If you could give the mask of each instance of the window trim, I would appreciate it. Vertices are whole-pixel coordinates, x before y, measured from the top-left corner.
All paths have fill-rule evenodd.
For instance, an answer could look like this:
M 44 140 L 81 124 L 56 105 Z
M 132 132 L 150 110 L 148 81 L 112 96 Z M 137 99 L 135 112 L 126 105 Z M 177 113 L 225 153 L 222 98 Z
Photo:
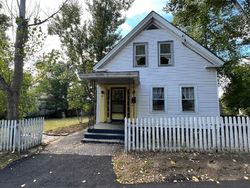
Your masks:
M 179 97 L 180 104 L 179 108 L 181 108 L 178 110 L 182 113 L 189 114 L 194 114 L 198 113 L 198 103 L 197 86 L 193 84 L 186 84 L 184 85 L 180 85 L 179 94 L 180 99 Z M 194 111 L 183 111 L 182 108 L 182 88 L 184 88 L 185 87 L 193 87 L 194 89 Z
M 158 113 L 167 113 L 167 88 L 166 86 L 158 85 L 153 85 L 155 86 L 151 86 L 150 90 L 151 88 L 150 103 L 150 112 L 153 113 L 157 114 Z M 164 110 L 153 110 L 153 88 L 163 88 L 164 90 Z
M 174 46 L 173 48 L 174 44 L 174 41 L 170 40 L 172 41 L 158 41 L 158 66 L 160 67 L 173 66 L 174 64 Z M 160 49 L 160 45 L 163 44 L 165 44 L 163 43 L 170 44 L 170 49 L 171 51 L 170 56 L 171 54 L 171 59 L 170 64 L 161 64 L 160 61 L 160 55 L 161 57 Z
M 148 67 L 148 42 L 140 42 L 136 43 L 133 43 L 133 66 L 136 67 Z M 144 45 L 145 47 L 145 65 L 137 65 L 136 60 L 136 46 L 140 46 L 138 45 Z

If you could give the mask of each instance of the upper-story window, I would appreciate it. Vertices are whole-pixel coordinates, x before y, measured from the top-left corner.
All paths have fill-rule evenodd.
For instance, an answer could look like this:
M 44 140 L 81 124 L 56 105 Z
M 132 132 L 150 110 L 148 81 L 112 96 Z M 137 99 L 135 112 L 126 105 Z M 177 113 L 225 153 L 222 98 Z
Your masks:
M 159 66 L 165 66 L 172 65 L 173 63 L 173 43 L 172 41 L 169 41 L 165 42 L 160 42 L 158 43 L 159 47 Z
M 138 43 L 134 44 L 134 66 L 143 67 L 147 66 L 147 43 Z

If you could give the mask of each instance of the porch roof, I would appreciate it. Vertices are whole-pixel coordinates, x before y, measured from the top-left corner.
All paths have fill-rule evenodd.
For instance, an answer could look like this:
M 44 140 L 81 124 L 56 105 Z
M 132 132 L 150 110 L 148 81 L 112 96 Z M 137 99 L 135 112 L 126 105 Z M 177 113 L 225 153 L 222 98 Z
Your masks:
M 129 83 L 139 84 L 139 72 L 137 71 L 124 71 L 122 72 L 96 72 L 92 73 L 80 74 L 79 75 L 80 80 L 85 80 L 96 81 L 97 83 L 104 84 L 131 84 Z

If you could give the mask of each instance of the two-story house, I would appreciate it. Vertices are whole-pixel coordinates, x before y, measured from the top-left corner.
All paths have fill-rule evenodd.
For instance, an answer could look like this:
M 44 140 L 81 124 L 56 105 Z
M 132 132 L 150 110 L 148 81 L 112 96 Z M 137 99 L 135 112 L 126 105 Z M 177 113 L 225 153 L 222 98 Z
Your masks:
M 155 12 L 151 12 L 100 61 L 94 67 L 94 72 L 89 74 L 80 74 L 80 79 L 86 79 L 95 81 L 97 88 L 96 122 L 112 122 L 118 120 L 122 120 L 126 117 L 132 118 L 137 117 L 157 117 L 190 116 L 219 116 L 219 107 L 217 77 L 217 72 L 216 68 L 222 66 L 224 62 L 217 56 L 194 40 Z

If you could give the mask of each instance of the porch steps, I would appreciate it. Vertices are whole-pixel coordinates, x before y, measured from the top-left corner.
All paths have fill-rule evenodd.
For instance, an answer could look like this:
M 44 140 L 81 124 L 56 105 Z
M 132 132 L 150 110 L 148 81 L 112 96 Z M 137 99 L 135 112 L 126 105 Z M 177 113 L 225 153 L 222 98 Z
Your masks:
M 124 141 L 122 140 L 115 140 L 101 139 L 92 139 L 84 138 L 83 140 L 82 138 L 82 143 L 99 143 L 114 144 L 124 144 Z
M 83 143 L 106 143 L 115 144 L 113 143 L 119 144 L 123 144 L 124 142 L 124 130 L 112 129 L 101 129 L 89 128 L 85 134 L 84 133 L 84 137 L 82 140 Z

